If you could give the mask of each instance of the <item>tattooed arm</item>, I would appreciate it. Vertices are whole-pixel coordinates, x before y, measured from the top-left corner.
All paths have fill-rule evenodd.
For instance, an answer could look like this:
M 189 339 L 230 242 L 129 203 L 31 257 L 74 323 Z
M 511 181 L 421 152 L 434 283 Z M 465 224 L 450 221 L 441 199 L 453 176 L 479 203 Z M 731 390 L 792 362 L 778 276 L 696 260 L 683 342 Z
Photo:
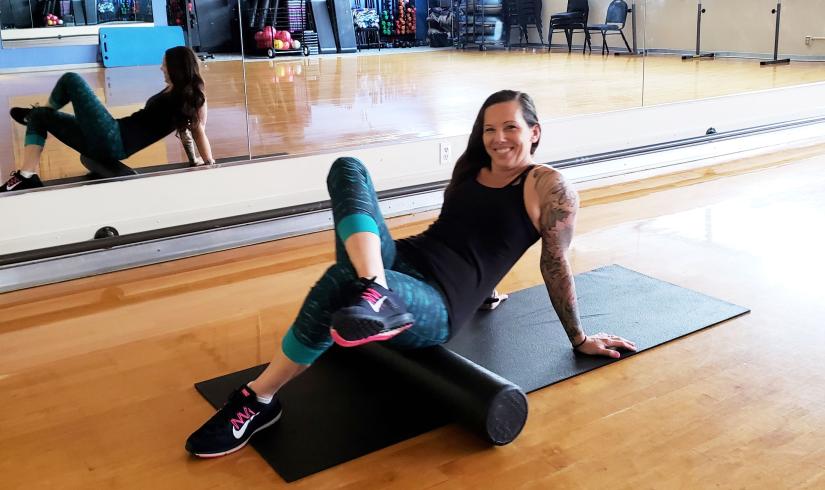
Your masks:
M 212 153 L 210 143 L 206 135 L 205 129 L 207 120 L 207 104 L 205 101 L 199 110 L 199 124 L 191 128 L 192 136 L 199 153 L 203 158 L 206 163 L 211 164 L 215 163 Z
M 178 131 L 178 136 L 191 166 L 201 165 L 205 162 L 199 157 L 198 157 L 195 151 L 195 144 L 190 130 L 187 129 L 182 131 Z
M 575 190 L 568 184 L 560 173 L 547 167 L 541 167 L 532 172 L 539 206 L 539 222 L 542 245 L 540 269 L 552 303 L 571 343 L 577 351 L 588 354 L 620 357 L 619 352 L 615 348 L 635 350 L 635 344 L 619 337 L 601 333 L 589 336 L 585 334 L 580 321 L 572 269 L 566 256 L 574 233 L 576 216 L 579 206 L 579 199 Z
M 540 168 L 534 171 L 535 186 L 539 201 L 540 210 L 539 221 L 542 246 L 540 265 L 541 272 L 553 306 L 572 344 L 577 345 L 584 340 L 585 334 L 581 326 L 572 271 L 567 258 L 567 251 L 572 239 L 579 202 L 577 194 L 557 171 L 545 168 Z

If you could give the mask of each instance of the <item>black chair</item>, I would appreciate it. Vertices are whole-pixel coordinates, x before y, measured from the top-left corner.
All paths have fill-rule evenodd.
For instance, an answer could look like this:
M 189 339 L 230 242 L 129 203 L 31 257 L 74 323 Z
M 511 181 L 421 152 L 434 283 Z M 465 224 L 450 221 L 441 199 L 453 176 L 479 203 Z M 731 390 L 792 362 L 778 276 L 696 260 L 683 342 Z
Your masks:
M 542 4 L 541 0 L 509 0 L 506 2 L 507 8 L 507 17 L 508 21 L 506 31 L 509 33 L 512 28 L 519 28 L 519 41 L 518 45 L 524 46 L 529 44 L 528 28 L 534 26 L 537 30 L 541 46 L 544 46 L 542 19 Z
M 552 45 L 552 36 L 555 31 L 564 31 L 566 36 L 568 47 L 568 52 L 572 52 L 572 36 L 575 30 L 582 30 L 585 35 L 585 40 L 582 53 L 586 52 L 590 40 L 590 36 L 587 27 L 587 21 L 589 13 L 589 5 L 588 0 L 568 0 L 567 11 L 562 13 L 553 14 L 550 18 L 548 37 L 548 51 Z
M 588 25 L 587 31 L 597 31 L 601 32 L 603 41 L 602 48 L 602 54 L 609 53 L 609 46 L 607 45 L 606 36 L 613 34 L 620 34 L 627 48 L 628 52 L 633 52 L 623 32 L 626 22 L 629 8 L 625 0 L 613 0 L 608 7 L 605 23 Z

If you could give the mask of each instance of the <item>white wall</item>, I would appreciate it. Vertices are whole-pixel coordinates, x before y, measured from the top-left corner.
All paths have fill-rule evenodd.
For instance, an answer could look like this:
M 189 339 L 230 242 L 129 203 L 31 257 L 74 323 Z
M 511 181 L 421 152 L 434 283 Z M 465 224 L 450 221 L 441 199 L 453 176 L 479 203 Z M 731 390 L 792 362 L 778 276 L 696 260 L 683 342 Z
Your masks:
M 775 17 L 770 11 L 776 7 L 777 0 L 701 0 L 706 11 L 702 19 L 702 50 L 706 51 L 769 55 L 773 52 Z M 636 0 L 638 48 L 680 51 L 691 51 L 695 50 L 696 34 L 697 0 Z M 825 0 L 783 0 L 780 36 L 780 54 L 807 57 L 825 57 L 825 40 L 805 44 L 805 36 L 825 37 Z M 543 21 L 545 40 L 551 14 L 566 11 L 567 0 L 543 0 Z M 590 10 L 589 23 L 603 23 L 610 0 L 589 0 Z M 620 36 L 608 36 L 608 44 L 611 48 L 624 47 Z M 563 32 L 554 35 L 554 44 L 565 44 Z M 632 24 L 629 15 L 625 33 L 630 43 Z M 581 45 L 584 35 L 578 32 L 574 37 L 574 43 Z M 601 46 L 601 36 L 593 36 L 594 49 Z M 538 36 L 531 31 L 531 42 L 537 42 Z M 515 43 L 518 39 L 517 34 L 510 37 Z
M 702 4 L 706 11 L 702 18 L 702 49 L 708 51 L 771 54 L 773 50 L 776 17 L 770 13 L 777 6 L 777 0 L 703 0 Z M 691 50 L 695 48 L 697 2 L 693 0 L 646 0 L 646 45 L 648 49 Z M 782 0 L 782 8 L 779 52 L 786 55 L 809 56 L 825 56 L 825 40 L 805 45 L 805 36 L 825 36 L 825 0 Z

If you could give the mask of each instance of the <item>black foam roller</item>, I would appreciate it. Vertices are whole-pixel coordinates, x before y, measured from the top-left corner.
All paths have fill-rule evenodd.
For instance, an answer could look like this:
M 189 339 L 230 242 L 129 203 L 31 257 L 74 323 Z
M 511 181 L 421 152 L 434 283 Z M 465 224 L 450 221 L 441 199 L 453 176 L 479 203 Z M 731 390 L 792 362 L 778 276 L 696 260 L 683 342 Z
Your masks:
M 138 173 L 130 167 L 117 160 L 96 160 L 81 154 L 80 161 L 85 168 L 94 176 L 98 178 L 106 178 L 133 175 Z
M 413 383 L 447 410 L 460 423 L 492 444 L 503 445 L 510 443 L 519 435 L 526 422 L 528 410 L 527 397 L 517 385 L 494 373 L 441 346 L 410 350 L 396 350 L 376 343 L 372 343 L 356 349 L 360 355 L 367 356 L 378 365 L 390 370 L 404 383 Z

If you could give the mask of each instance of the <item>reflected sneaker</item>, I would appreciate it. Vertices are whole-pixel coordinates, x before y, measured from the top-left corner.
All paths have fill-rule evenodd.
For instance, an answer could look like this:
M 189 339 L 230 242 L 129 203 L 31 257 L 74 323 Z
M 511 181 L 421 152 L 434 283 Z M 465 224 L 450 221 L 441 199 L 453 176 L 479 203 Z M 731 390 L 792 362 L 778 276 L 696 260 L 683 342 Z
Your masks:
M 14 121 L 22 125 L 26 126 L 28 123 L 28 117 L 32 110 L 31 108 L 14 107 L 10 109 L 10 115 Z
M 223 456 L 239 450 L 245 446 L 254 434 L 276 423 L 282 415 L 282 408 L 276 394 L 268 405 L 258 401 L 256 395 L 252 389 L 247 386 L 242 386 L 230 395 L 227 402 L 204 424 L 187 439 L 185 449 L 193 455 L 204 458 Z
M 384 288 L 371 279 L 360 278 L 356 285 L 359 291 L 355 299 L 351 304 L 336 311 L 332 316 L 331 336 L 336 343 L 344 347 L 353 347 L 369 342 L 387 340 L 411 327 L 414 321 L 413 315 L 407 311 L 404 303 L 392 290 Z
M 20 171 L 15 171 L 10 174 L 10 178 L 0 187 L 0 192 L 6 192 L 43 187 L 44 185 L 38 176 L 34 174 L 30 177 L 23 177 Z

